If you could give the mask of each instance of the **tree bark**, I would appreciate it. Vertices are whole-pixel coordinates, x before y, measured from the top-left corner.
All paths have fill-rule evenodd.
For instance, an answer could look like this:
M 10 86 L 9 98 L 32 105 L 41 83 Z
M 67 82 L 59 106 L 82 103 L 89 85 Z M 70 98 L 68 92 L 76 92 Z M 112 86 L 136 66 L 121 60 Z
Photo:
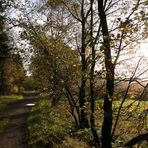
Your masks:
M 147 141 L 148 143 L 148 133 L 144 133 L 146 134 L 142 134 L 135 137 L 125 144 L 125 146 L 131 148 L 136 144 L 143 141 Z
M 6 95 L 10 93 L 9 91 L 8 93 L 6 82 L 6 78 L 5 65 L 6 58 L 2 58 L 2 61 L 0 61 L 1 62 L 0 69 L 1 67 L 0 78 L 0 95 Z
M 82 0 L 81 9 L 81 15 L 82 19 L 81 23 L 82 29 L 81 46 L 81 60 L 82 70 L 81 68 L 82 73 L 81 80 L 81 84 L 79 94 L 79 99 L 80 115 L 80 128 L 87 128 L 89 127 L 89 123 L 87 118 L 86 115 L 87 115 L 85 111 L 84 110 L 84 105 L 86 101 L 86 80 L 87 82 L 86 77 L 87 66 L 86 61 L 86 46 L 85 41 L 86 37 L 85 30 L 85 24 L 86 22 L 84 14 L 84 0 Z
M 91 16 L 91 29 L 90 33 L 91 43 L 90 43 L 92 47 L 91 51 L 92 53 L 91 52 L 92 56 L 91 54 L 92 58 L 91 64 L 90 75 L 90 106 L 91 110 L 90 121 L 91 130 L 94 140 L 94 144 L 96 148 L 98 148 L 100 145 L 100 140 L 96 130 L 95 121 L 94 112 L 95 114 L 95 97 L 94 93 L 95 95 L 94 88 L 94 76 L 95 60 L 95 56 L 96 54 L 95 49 L 95 45 L 93 39 L 93 4 L 94 0 L 90 0 L 90 4 Z
M 104 100 L 104 107 L 103 105 L 104 113 L 104 119 L 102 129 L 102 148 L 112 148 L 112 142 L 111 144 L 112 138 L 111 139 L 112 121 L 112 99 L 114 91 L 114 66 L 112 62 L 111 54 L 110 43 L 110 37 L 109 35 L 107 21 L 105 11 L 104 12 L 103 0 L 98 0 L 98 8 L 100 20 L 101 26 L 102 27 L 103 41 L 105 61 L 106 73 L 106 94 Z

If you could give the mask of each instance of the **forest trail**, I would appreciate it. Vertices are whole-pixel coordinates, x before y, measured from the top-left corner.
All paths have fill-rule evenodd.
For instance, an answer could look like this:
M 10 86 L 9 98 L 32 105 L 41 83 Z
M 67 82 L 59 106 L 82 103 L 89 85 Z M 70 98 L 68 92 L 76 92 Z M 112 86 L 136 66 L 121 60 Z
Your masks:
M 7 117 L 10 118 L 10 122 L 9 123 L 6 127 L 3 132 L 0 133 L 0 148 L 27 148 L 27 144 L 25 136 L 26 133 L 27 115 L 29 112 L 30 107 L 27 107 L 26 104 L 33 103 L 37 102 L 36 101 L 36 96 L 38 96 L 34 93 L 29 93 L 25 94 L 23 99 L 7 105 L 7 107 L 1 112 L 0 113 L 0 120 L 3 118 Z

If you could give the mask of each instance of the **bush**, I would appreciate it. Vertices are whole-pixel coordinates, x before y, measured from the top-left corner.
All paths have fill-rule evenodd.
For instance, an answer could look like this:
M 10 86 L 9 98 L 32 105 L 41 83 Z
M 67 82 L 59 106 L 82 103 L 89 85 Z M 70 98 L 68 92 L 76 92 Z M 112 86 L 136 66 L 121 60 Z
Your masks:
M 38 88 L 38 83 L 33 79 L 34 78 L 30 76 L 26 76 L 26 77 L 22 85 L 22 86 L 25 90 L 26 91 L 31 91 L 39 89 Z

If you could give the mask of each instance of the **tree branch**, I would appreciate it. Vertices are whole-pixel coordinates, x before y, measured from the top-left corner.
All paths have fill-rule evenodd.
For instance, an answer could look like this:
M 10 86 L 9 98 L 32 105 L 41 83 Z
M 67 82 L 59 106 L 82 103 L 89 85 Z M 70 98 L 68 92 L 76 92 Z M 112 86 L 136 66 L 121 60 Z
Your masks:
M 135 137 L 125 144 L 125 146 L 131 148 L 136 144 L 143 141 L 147 141 L 148 143 L 148 133 L 144 133 L 146 134 L 141 134 Z

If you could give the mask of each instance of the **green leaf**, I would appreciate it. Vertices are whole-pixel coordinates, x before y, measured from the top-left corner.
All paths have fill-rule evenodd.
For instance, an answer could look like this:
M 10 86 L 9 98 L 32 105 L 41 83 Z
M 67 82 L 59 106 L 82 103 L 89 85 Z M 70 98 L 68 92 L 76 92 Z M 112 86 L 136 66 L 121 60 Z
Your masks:
M 100 51 L 104 51 L 105 49 L 106 48 L 102 45 L 100 48 Z

